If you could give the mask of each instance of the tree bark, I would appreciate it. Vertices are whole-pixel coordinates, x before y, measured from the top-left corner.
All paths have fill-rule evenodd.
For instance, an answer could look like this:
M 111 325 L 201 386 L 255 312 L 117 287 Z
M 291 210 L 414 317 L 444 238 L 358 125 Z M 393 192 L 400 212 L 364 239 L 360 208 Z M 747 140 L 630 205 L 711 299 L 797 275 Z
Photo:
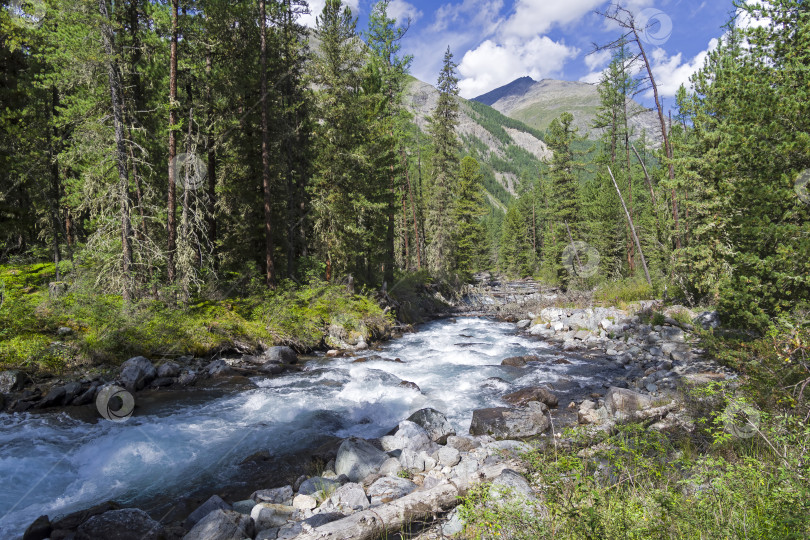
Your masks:
M 611 179 L 619 197 L 627 218 L 634 239 L 639 252 L 646 278 L 649 284 L 652 288 L 652 284 L 645 257 L 644 256 L 639 239 L 636 232 L 632 218 L 628 210 L 623 197 L 617 183 L 609 166 L 608 169 Z
M 661 129 L 665 153 L 668 160 L 668 170 L 670 181 L 674 182 L 675 178 L 674 167 L 672 163 L 672 150 L 670 145 L 667 127 L 661 103 L 659 97 L 658 90 L 646 52 L 640 39 L 634 21 L 631 21 L 631 28 L 641 53 L 650 82 L 652 87 Z M 674 185 L 671 190 L 672 202 L 672 209 L 675 231 L 675 236 L 676 248 L 681 249 L 681 243 L 679 229 L 679 222 L 677 196 Z
M 172 20 L 172 33 L 170 51 L 170 93 L 169 146 L 168 181 L 168 198 L 167 202 L 168 220 L 167 224 L 168 230 L 168 240 L 167 269 L 169 282 L 174 282 L 176 277 L 175 264 L 177 224 L 176 223 L 176 159 L 177 149 L 176 128 L 178 121 L 177 106 L 177 75 L 178 21 L 178 10 L 179 0 L 172 0 L 171 12 Z
M 273 258 L 273 250 L 274 252 L 272 221 L 270 173 L 269 136 L 267 96 L 267 28 L 266 5 L 265 0 L 259 0 L 261 22 L 260 45 L 260 75 L 262 147 L 262 183 L 263 189 L 265 244 L 266 272 L 266 285 L 270 288 L 275 288 L 275 272 Z
M 212 60 L 210 50 L 206 56 L 206 74 L 207 78 L 206 87 L 207 124 L 206 129 L 207 165 L 208 172 L 207 201 L 208 237 L 211 248 L 215 254 L 213 258 L 215 269 L 217 260 L 216 253 L 217 227 L 216 214 L 216 167 L 217 165 L 216 154 L 213 143 L 212 128 L 214 120 L 214 116 L 212 92 Z
M 120 81 L 113 48 L 114 36 L 107 7 L 106 0 L 99 0 L 99 10 L 102 20 L 102 37 L 107 58 L 106 61 L 113 113 L 113 119 L 116 147 L 115 156 L 119 178 L 119 191 L 122 245 L 122 297 L 125 304 L 131 302 L 131 277 L 132 249 L 130 241 L 131 233 L 131 224 L 129 214 L 129 207 L 128 186 L 129 182 L 126 159 L 126 148 L 124 139 L 123 110 L 121 100 L 121 94 Z

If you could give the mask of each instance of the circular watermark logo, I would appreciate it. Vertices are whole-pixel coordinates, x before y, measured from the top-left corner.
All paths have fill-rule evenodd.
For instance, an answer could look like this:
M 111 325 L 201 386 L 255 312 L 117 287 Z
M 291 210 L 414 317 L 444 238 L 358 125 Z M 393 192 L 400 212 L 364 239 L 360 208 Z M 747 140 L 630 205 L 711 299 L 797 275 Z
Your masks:
M 808 184 L 810 184 L 810 169 L 806 169 L 797 176 L 794 185 L 794 189 L 800 200 L 806 204 L 810 204 L 810 193 L 808 193 Z
M 597 273 L 601 258 L 597 249 L 582 241 L 577 241 L 568 245 L 563 252 L 562 257 L 562 263 L 565 269 L 572 275 L 578 277 L 591 277 Z
M 208 175 L 207 164 L 194 153 L 180 153 L 174 159 L 174 176 L 175 184 L 183 189 L 187 188 L 193 191 L 203 186 Z
M 730 401 L 723 414 L 725 421 L 725 430 L 733 436 L 744 439 L 753 437 L 757 432 L 760 422 L 761 415 L 759 411 L 751 404 L 735 399 Z
M 121 387 L 114 385 L 110 385 L 102 388 L 99 392 L 96 398 L 96 406 L 101 416 L 108 420 L 115 422 L 122 422 L 128 419 L 134 411 L 135 401 L 131 393 Z
M 46 6 L 44 0 L 10 0 L 7 10 L 13 23 L 19 26 L 27 28 L 34 28 L 40 25 L 46 13 Z
M 668 41 L 672 34 L 673 28 L 673 23 L 671 17 L 664 12 L 654 8 L 648 8 L 641 11 L 635 18 L 640 40 L 648 44 L 656 46 L 662 45 Z

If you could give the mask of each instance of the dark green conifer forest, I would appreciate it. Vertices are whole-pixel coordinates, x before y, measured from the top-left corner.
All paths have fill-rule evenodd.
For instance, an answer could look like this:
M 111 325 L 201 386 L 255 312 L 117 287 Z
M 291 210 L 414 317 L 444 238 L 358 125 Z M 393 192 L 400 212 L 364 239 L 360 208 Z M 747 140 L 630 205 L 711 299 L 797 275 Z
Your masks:
M 724 38 L 693 79 L 694 90 L 681 89 L 672 112 L 657 104 L 661 131 L 635 133 L 628 120 L 638 113 L 632 99 L 641 89 L 656 88 L 635 28 L 625 23 L 610 48 L 613 59 L 599 86 L 598 140 L 587 140 L 573 128 L 571 113 L 563 113 L 541 136 L 553 154 L 542 164 L 514 149 L 510 162 L 520 179 L 512 195 L 491 177 L 501 156 L 479 151 L 457 135 L 460 101 L 454 53 L 448 48 L 435 82 L 440 96 L 425 130 L 420 130 L 406 106 L 411 58 L 401 52 L 408 25 L 391 19 L 387 0 L 375 4 L 367 28 L 358 28 L 357 16 L 338 0 L 328 0 L 312 31 L 297 20 L 309 8 L 304 0 L 31 0 L 23 3 L 0 0 L 0 259 L 4 276 L 1 340 L 3 362 L 15 363 L 38 356 L 45 346 L 36 329 L 53 330 L 66 317 L 92 328 L 100 320 L 145 314 L 137 325 L 195 307 L 207 310 L 186 317 L 208 319 L 239 309 L 242 320 L 257 324 L 270 340 L 289 334 L 267 322 L 267 307 L 341 283 L 365 291 L 389 291 L 404 280 L 463 284 L 482 271 L 534 278 L 563 290 L 600 289 L 661 296 L 690 305 L 716 305 L 728 324 L 763 333 L 775 319 L 805 311 L 810 293 L 810 201 L 803 183 L 810 165 L 810 18 L 807 2 L 790 0 L 738 7 L 768 24 L 743 28 L 731 20 Z M 468 104 L 480 122 L 496 138 L 508 138 L 497 113 L 479 103 Z M 34 310 L 42 299 L 23 292 L 48 283 L 67 292 L 56 306 Z M 600 254 L 594 271 L 576 271 L 595 264 L 584 251 L 566 259 L 566 248 L 581 241 Z M 91 348 L 112 337 L 100 333 L 86 343 Z M 622 11 L 605 14 L 621 21 Z

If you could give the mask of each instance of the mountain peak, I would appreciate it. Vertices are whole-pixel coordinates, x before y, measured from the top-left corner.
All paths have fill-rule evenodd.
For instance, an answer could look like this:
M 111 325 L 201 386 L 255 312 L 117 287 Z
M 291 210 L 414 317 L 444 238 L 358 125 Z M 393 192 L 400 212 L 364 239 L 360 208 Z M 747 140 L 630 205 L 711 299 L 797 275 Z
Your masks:
M 473 101 L 477 101 L 485 104 L 491 106 L 501 99 L 513 96 L 521 95 L 525 94 L 528 89 L 537 83 L 530 76 L 524 76 L 496 89 L 477 97 L 473 98 Z

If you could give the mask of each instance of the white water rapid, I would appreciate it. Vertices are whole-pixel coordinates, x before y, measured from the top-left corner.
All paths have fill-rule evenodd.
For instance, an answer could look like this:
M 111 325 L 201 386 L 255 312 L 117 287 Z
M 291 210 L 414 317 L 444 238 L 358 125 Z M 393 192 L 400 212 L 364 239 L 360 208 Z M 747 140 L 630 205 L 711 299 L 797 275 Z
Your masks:
M 499 397 L 514 387 L 551 383 L 563 378 L 581 386 L 595 382 L 588 376 L 571 375 L 572 367 L 587 362 L 567 354 L 573 365 L 556 365 L 551 362 L 527 368 L 501 367 L 501 359 L 517 355 L 560 356 L 541 341 L 518 335 L 515 325 L 481 318 L 463 318 L 428 323 L 417 332 L 387 343 L 378 351 L 368 351 L 364 356 L 378 355 L 387 359 L 353 363 L 357 358 L 313 359 L 306 363 L 304 372 L 265 379 L 254 379 L 258 388 L 203 398 L 179 398 L 137 413 L 127 421 L 86 423 L 63 413 L 0 415 L 0 538 L 17 537 L 38 515 L 47 514 L 51 519 L 112 499 L 124 505 L 142 505 L 156 498 L 175 499 L 203 486 L 215 486 L 233 479 L 238 464 L 247 456 L 264 449 L 272 456 L 293 454 L 324 435 L 374 437 L 383 435 L 412 412 L 428 406 L 444 411 L 459 433 L 467 433 L 474 408 L 504 405 Z M 416 383 L 423 392 L 400 386 L 402 380 Z M 503 380 L 486 381 L 495 376 Z

